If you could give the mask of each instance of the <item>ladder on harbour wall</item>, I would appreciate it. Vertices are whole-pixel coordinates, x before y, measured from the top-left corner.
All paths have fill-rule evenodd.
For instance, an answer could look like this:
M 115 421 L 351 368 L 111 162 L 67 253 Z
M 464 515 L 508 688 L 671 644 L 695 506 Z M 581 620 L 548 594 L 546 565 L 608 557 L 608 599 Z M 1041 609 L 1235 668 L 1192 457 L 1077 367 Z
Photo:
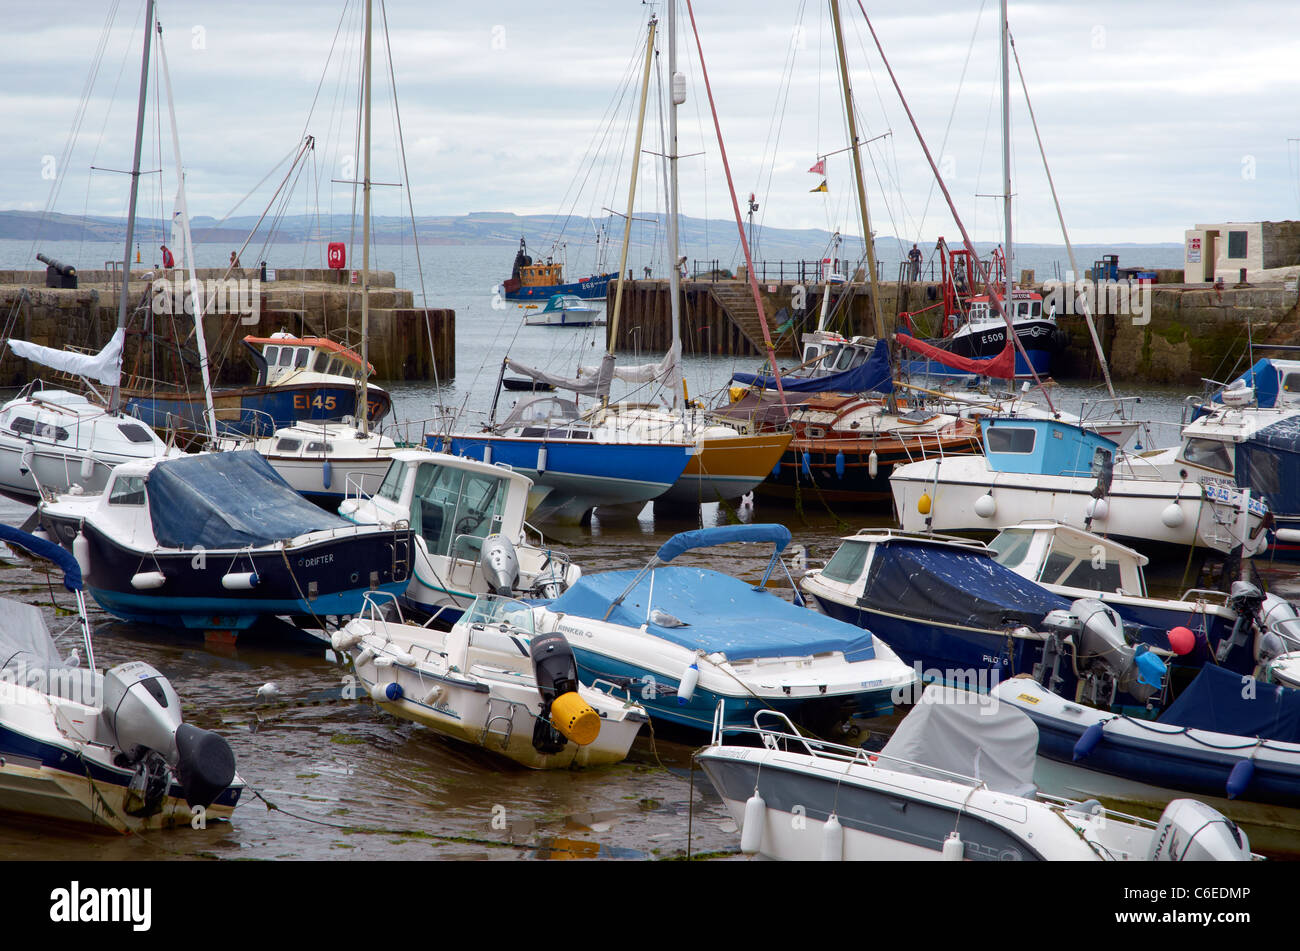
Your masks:
M 708 287 L 709 294 L 734 326 L 749 344 L 754 354 L 765 354 L 762 324 L 751 290 L 747 284 L 711 283 Z

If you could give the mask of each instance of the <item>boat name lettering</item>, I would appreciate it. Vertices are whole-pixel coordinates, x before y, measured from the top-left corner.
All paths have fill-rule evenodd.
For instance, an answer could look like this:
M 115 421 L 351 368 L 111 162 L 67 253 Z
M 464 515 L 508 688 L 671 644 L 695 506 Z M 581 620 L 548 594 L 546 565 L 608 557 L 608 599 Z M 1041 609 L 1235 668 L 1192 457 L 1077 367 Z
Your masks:
M 314 567 L 318 565 L 332 563 L 334 559 L 334 555 L 330 553 L 308 558 L 299 558 L 298 563 L 299 567 Z

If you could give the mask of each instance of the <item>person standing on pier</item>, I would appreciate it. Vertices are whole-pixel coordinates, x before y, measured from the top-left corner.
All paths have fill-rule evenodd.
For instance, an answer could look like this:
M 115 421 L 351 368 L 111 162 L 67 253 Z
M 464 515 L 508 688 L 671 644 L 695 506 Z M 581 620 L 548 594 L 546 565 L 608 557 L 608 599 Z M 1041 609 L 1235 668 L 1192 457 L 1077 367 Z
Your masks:
M 910 279 L 915 280 L 919 279 L 921 270 L 922 254 L 919 250 L 918 246 L 914 243 L 912 248 L 908 254 Z
M 164 244 L 159 247 L 162 253 L 162 264 L 163 268 L 170 269 L 175 267 L 174 256 L 168 247 Z

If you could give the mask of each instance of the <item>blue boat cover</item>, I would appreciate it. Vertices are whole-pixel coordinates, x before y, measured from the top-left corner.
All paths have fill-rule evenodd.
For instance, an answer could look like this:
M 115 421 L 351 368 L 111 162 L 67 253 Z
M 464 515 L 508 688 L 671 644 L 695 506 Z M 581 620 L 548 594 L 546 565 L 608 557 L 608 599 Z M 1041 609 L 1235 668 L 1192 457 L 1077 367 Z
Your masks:
M 782 375 L 781 384 L 785 392 L 832 392 L 855 393 L 874 391 L 887 394 L 894 392 L 893 376 L 887 343 L 881 340 L 876 343 L 872 356 L 859 366 L 841 372 L 808 379 Z M 734 372 L 731 380 L 747 385 L 756 385 L 766 388 L 776 388 L 774 377 L 765 375 Z
M 1236 476 L 1238 485 L 1249 488 L 1258 496 L 1262 496 L 1271 511 L 1281 515 L 1292 515 L 1300 513 L 1300 414 L 1293 414 L 1258 430 L 1252 437 L 1236 446 Z
M 18 545 L 34 555 L 52 561 L 64 571 L 63 584 L 70 591 L 82 590 L 83 585 L 81 569 L 74 556 L 55 542 L 37 537 L 7 525 L 0 524 L 0 541 Z
M 1246 385 L 1254 387 L 1257 405 L 1262 408 L 1269 408 L 1275 406 L 1280 384 L 1279 373 L 1276 367 L 1269 358 L 1263 358 L 1258 361 L 1244 374 L 1238 379 Z M 1223 403 L 1221 393 L 1215 393 L 1211 400 L 1216 403 Z
M 791 540 L 791 534 L 788 528 L 779 524 L 743 524 L 713 527 L 678 533 L 663 544 L 656 554 L 658 561 L 666 563 L 685 551 L 736 542 L 773 542 L 778 553 L 784 550 Z
M 1158 719 L 1161 723 L 1247 737 L 1255 737 L 1293 743 L 1300 743 L 1300 690 L 1259 682 L 1249 684 L 1253 694 L 1244 696 L 1243 676 L 1227 669 L 1207 664 Z
M 312 531 L 348 527 L 349 523 L 338 516 L 324 511 L 294 491 L 263 457 L 251 449 L 234 452 L 201 454 L 157 463 L 147 477 L 147 496 L 154 533 L 159 545 L 166 548 L 219 550 L 263 546 Z
M 866 630 L 795 605 L 767 591 L 755 590 L 751 584 L 709 569 L 681 566 L 664 566 L 646 575 L 607 618 L 610 623 L 636 629 L 647 623 L 648 603 L 653 582 L 653 607 L 686 623 L 682 628 L 651 623 L 646 626 L 649 634 L 690 649 L 724 653 L 731 660 L 761 657 L 801 656 L 840 650 L 849 662 L 875 658 L 873 636 Z M 613 600 L 623 592 L 636 573 L 630 570 L 585 575 L 550 604 L 553 611 L 601 621 Z
M 872 562 L 860 607 L 924 621 L 999 631 L 1009 626 L 1037 626 L 1049 611 L 1069 608 L 1072 603 L 996 562 L 990 554 L 937 542 L 892 539 L 881 543 Z

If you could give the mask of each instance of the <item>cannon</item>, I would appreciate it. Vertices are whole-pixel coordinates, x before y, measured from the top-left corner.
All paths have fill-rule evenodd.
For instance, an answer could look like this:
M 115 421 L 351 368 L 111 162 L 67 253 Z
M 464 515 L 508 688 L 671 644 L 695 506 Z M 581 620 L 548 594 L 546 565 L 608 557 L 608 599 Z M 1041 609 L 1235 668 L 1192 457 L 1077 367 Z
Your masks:
M 75 289 L 79 286 L 76 268 L 49 257 L 42 253 L 36 255 L 37 260 L 47 265 L 46 288 L 60 288 Z

